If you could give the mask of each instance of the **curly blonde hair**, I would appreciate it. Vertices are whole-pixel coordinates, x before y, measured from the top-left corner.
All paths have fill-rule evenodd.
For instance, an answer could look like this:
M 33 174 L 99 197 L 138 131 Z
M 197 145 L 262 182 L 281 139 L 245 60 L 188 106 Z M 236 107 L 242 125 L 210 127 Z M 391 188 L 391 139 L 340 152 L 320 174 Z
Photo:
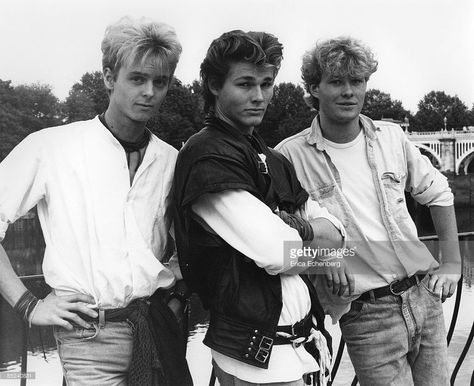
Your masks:
M 317 42 L 315 46 L 306 52 L 303 57 L 301 70 L 302 76 L 306 90 L 309 94 L 311 85 L 318 85 L 321 81 L 324 71 L 332 76 L 345 77 L 362 77 L 368 80 L 373 73 L 377 70 L 378 63 L 370 49 L 360 41 L 350 37 L 344 37 L 344 36 Z M 317 109 L 320 102 L 313 96 L 305 101 Z

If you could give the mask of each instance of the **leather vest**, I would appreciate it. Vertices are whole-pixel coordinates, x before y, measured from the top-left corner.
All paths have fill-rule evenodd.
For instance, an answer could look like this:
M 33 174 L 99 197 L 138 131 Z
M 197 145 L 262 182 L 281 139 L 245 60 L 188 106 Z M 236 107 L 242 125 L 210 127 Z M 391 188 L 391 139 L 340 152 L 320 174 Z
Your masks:
M 204 343 L 220 353 L 257 367 L 267 368 L 273 345 L 273 341 L 282 306 L 280 275 L 270 275 L 251 260 L 228 244 L 224 240 L 201 224 L 191 210 L 192 203 L 202 194 L 219 192 L 230 189 L 244 189 L 262 201 L 273 210 L 277 208 L 292 213 L 307 200 L 308 194 L 303 190 L 289 161 L 282 155 L 268 148 L 256 133 L 248 140 L 240 132 L 214 117 L 206 120 L 206 127 L 190 138 L 178 155 L 174 183 L 175 211 L 175 231 L 180 265 L 183 276 L 190 288 L 199 294 L 204 306 L 210 309 L 210 322 Z M 321 308 L 317 311 L 322 322 L 324 316 Z M 264 154 L 265 163 L 259 154 Z

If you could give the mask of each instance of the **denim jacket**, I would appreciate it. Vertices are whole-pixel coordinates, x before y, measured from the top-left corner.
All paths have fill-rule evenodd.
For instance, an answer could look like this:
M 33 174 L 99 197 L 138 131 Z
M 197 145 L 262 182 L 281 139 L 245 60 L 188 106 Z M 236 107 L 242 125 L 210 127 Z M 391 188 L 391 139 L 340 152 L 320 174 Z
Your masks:
M 410 216 L 406 205 L 404 191 L 408 191 L 418 203 L 429 206 L 433 205 L 446 206 L 453 205 L 453 196 L 446 179 L 419 151 L 406 137 L 402 130 L 390 128 L 377 128 L 368 117 L 360 115 L 360 123 L 365 135 L 368 162 L 371 170 L 376 192 L 381 209 L 382 219 L 389 238 L 386 242 L 390 244 L 398 260 L 399 271 L 392 270 L 389 262 L 378 256 L 376 243 L 368 241 L 344 196 L 338 171 L 327 153 L 318 117 L 313 120 L 311 127 L 281 142 L 276 148 L 281 152 L 293 163 L 300 181 L 310 196 L 342 222 L 347 232 L 347 247 L 355 249 L 355 255 L 345 257 L 348 268 L 355 276 L 355 291 L 353 295 L 334 296 L 328 290 L 324 280 L 314 279 L 319 296 L 326 313 L 330 314 L 335 322 L 349 309 L 350 302 L 364 292 L 417 273 L 423 273 L 437 268 L 438 264 L 424 244 L 418 238 L 416 227 Z

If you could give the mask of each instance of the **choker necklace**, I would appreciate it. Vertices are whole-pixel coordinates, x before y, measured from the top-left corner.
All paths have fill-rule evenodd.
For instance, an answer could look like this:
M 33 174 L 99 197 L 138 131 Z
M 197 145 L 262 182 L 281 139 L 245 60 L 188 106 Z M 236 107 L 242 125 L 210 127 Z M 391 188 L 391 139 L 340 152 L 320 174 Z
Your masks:
M 150 135 L 149 130 L 145 129 L 142 135 L 138 140 L 133 142 L 129 141 L 123 140 L 116 136 L 114 132 L 112 131 L 110 126 L 107 123 L 105 119 L 105 112 L 99 116 L 101 122 L 111 133 L 115 138 L 121 145 L 127 153 L 136 152 L 145 147 L 148 143 L 150 139 Z

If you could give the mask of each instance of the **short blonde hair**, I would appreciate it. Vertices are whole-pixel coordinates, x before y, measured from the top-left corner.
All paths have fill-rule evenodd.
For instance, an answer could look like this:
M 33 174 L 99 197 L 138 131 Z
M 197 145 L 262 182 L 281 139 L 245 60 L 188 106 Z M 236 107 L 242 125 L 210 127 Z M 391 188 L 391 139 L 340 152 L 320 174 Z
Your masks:
M 378 63 L 372 51 L 360 41 L 350 37 L 344 37 L 344 36 L 317 42 L 315 46 L 304 54 L 301 68 L 302 76 L 306 90 L 309 94 L 311 85 L 319 85 L 324 72 L 334 76 L 364 77 L 367 81 L 373 73 L 377 70 Z M 318 108 L 318 102 L 317 98 L 312 97 L 311 100 L 314 107 Z
M 144 18 L 137 20 L 128 17 L 124 17 L 117 22 L 107 27 L 105 33 L 101 46 L 103 55 L 102 60 L 102 69 L 109 68 L 116 77 L 120 69 L 123 65 L 127 65 L 139 62 L 143 63 L 149 59 L 158 60 L 161 66 L 169 70 L 170 78 L 172 78 L 182 50 L 181 44 L 178 40 L 174 29 L 167 24 L 155 22 Z

